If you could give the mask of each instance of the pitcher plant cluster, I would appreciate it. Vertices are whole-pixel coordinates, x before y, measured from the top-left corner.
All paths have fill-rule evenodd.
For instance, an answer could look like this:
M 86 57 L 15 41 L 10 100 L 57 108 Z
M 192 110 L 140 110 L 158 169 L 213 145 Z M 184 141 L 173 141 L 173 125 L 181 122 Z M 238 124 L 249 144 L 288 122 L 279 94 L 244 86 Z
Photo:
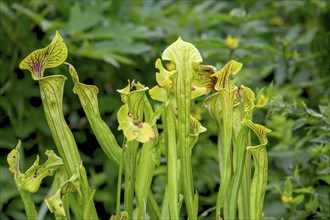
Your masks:
M 53 68 L 63 64 L 67 66 L 74 85 L 73 92 L 78 95 L 82 107 L 99 144 L 109 160 L 114 161 L 119 167 L 117 191 L 116 211 L 110 219 L 180 219 L 181 209 L 185 208 L 189 219 L 197 219 L 200 212 L 198 194 L 194 187 L 191 159 L 194 155 L 192 149 L 198 140 L 199 134 L 207 130 L 191 113 L 193 99 L 201 96 L 205 97 L 203 105 L 214 120 L 218 129 L 218 140 L 217 144 L 220 182 L 216 203 L 214 219 L 262 219 L 263 215 L 262 210 L 267 181 L 268 169 L 266 145 L 269 129 L 252 121 L 254 109 L 265 105 L 267 102 L 262 95 L 255 105 L 255 95 L 251 89 L 242 85 L 237 86 L 230 79 L 231 75 L 237 74 L 242 67 L 242 63 L 232 60 L 219 70 L 212 66 L 203 64 L 203 59 L 195 46 L 179 38 L 163 51 L 162 57 L 155 62 L 157 85 L 150 89 L 139 82 L 129 81 L 126 87 L 119 91 L 123 104 L 117 113 L 119 128 L 124 134 L 124 143 L 119 144 L 108 125 L 101 118 L 98 105 L 98 87 L 81 83 L 73 65 L 66 62 L 68 50 L 60 34 L 57 31 L 52 41 L 47 47 L 32 52 L 20 63 L 19 67 L 30 71 L 33 80 L 38 81 L 45 115 L 59 155 L 50 150 L 46 151 L 47 161 L 40 165 L 38 156 L 33 165 L 23 173 L 19 170 L 21 141 L 7 157 L 9 169 L 13 174 L 17 188 L 23 200 L 28 219 L 38 219 L 38 212 L 30 196 L 37 191 L 43 179 L 48 176 L 54 176 L 52 194 L 44 198 L 50 212 L 58 219 L 70 219 L 70 215 L 77 219 L 99 219 L 93 201 L 95 189 L 91 189 L 74 137 L 67 124 L 62 111 L 63 91 L 66 77 L 62 75 L 43 76 L 46 68 Z M 151 189 L 151 184 L 155 169 L 160 163 L 161 156 L 166 159 L 167 175 L 166 190 L 161 204 L 157 204 Z M 149 96 L 160 103 L 155 109 L 149 101 Z M 161 142 L 165 145 L 166 153 L 162 156 L 160 149 Z M 252 145 L 251 135 L 257 137 L 259 143 Z M 124 188 L 124 197 L 120 196 L 122 184 Z M 157 129 L 161 121 L 162 130 Z

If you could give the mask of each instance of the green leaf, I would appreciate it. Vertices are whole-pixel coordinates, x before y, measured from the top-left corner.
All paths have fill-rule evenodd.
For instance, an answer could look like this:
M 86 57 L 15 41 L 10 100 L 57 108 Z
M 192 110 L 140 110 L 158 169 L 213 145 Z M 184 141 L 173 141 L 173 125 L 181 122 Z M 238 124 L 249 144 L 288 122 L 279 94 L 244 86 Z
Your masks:
M 94 205 L 93 199 L 94 197 L 94 195 L 96 191 L 94 188 L 90 194 L 90 195 L 87 199 L 86 204 L 84 208 L 83 219 L 89 219 L 91 215 L 91 211 Z
M 160 71 L 156 73 L 156 78 L 158 85 L 152 88 L 149 92 L 150 96 L 155 100 L 161 101 L 162 102 L 166 102 L 168 98 L 169 93 L 174 91 L 173 81 L 175 81 L 174 76 L 174 75 L 176 71 L 169 71 L 164 68 L 162 64 L 160 59 L 159 58 L 156 62 L 156 68 Z M 193 99 L 208 93 L 211 91 L 209 87 L 212 87 L 212 85 L 205 85 L 199 81 L 202 80 L 207 80 L 211 79 L 212 80 L 210 76 L 205 76 L 204 78 L 200 75 L 204 74 L 199 72 L 199 80 L 193 81 L 193 83 L 191 87 L 191 99 Z
M 221 89 L 225 89 L 229 91 L 230 91 L 233 89 L 229 79 L 230 76 L 235 74 L 242 68 L 243 64 L 238 62 L 234 60 L 231 60 L 220 70 L 211 75 L 212 76 L 217 78 L 217 83 L 216 81 L 215 89 L 219 91 Z
M 128 81 L 128 85 L 124 88 L 119 90 L 116 90 L 120 93 L 123 103 L 124 103 L 129 105 L 129 109 L 133 112 L 131 113 L 137 114 L 137 110 L 133 110 L 135 109 L 135 106 L 139 106 L 141 103 L 141 101 L 145 95 L 145 90 L 146 92 L 149 88 L 145 86 L 138 82 L 135 82 L 135 80 L 131 81 L 133 82 Z M 143 107 L 143 102 L 142 105 Z
M 291 196 L 292 194 L 292 186 L 291 179 L 288 177 L 286 180 L 284 189 L 283 193 L 288 196 Z
M 165 49 L 162 55 L 162 59 L 171 61 L 176 64 L 177 68 L 179 64 L 183 64 L 182 61 L 184 60 L 186 65 L 191 65 L 194 63 L 200 63 L 203 61 L 201 56 L 199 52 L 195 46 L 191 44 L 184 41 L 179 37 L 175 42 Z M 187 74 L 189 74 L 189 71 L 191 71 L 190 69 Z
M 15 148 L 8 154 L 7 159 L 9 166 L 9 170 L 13 173 L 16 186 L 19 191 L 25 207 L 25 211 L 28 219 L 37 219 L 38 215 L 34 204 L 31 198 L 30 192 L 36 192 L 41 184 L 42 179 L 48 176 L 53 175 L 53 172 L 64 165 L 61 159 L 55 155 L 53 151 L 49 150 L 45 151 L 48 158 L 45 164 L 39 165 L 39 155 L 34 163 L 24 174 L 20 172 L 19 167 L 20 161 L 20 157 L 19 150 L 21 145 L 21 141 L 19 141 Z
M 221 109 L 221 116 L 217 116 L 216 121 L 219 128 L 218 134 L 219 136 L 218 146 L 219 164 L 221 178 L 220 181 L 220 187 L 217 199 L 216 210 L 217 217 L 220 213 L 220 209 L 225 206 L 227 196 L 233 170 L 232 161 L 231 148 L 233 133 L 233 115 L 234 107 L 235 91 L 233 90 L 222 89 L 216 93 L 221 107 L 215 105 L 216 111 Z M 224 212 L 225 217 L 227 210 L 225 208 Z
M 39 164 L 39 157 L 37 154 L 37 158 L 34 163 L 25 173 L 24 180 L 22 180 L 22 182 L 21 189 L 26 190 L 33 193 L 37 191 L 41 183 L 42 179 L 43 179 L 48 176 L 52 176 L 55 171 L 62 166 L 63 166 L 63 162 L 61 158 L 60 158 L 51 150 L 47 150 L 45 153 L 48 158 L 46 162 L 44 164 L 40 165 Z
M 148 88 L 139 83 L 134 81 L 131 84 L 129 80 L 128 86 L 121 90 L 117 90 L 121 95 L 122 100 L 125 104 L 119 110 L 117 114 L 119 125 L 118 130 L 123 130 L 124 134 L 128 141 L 127 145 L 127 149 L 124 153 L 124 164 L 126 164 L 125 171 L 125 201 L 124 206 L 129 215 L 132 216 L 133 210 L 134 189 L 138 197 L 137 201 L 139 210 L 138 212 L 139 218 L 142 218 L 144 212 L 145 204 L 147 200 L 148 188 L 146 188 L 151 182 L 154 163 L 140 163 L 138 172 L 142 172 L 141 167 L 145 167 L 144 171 L 145 179 L 140 177 L 136 179 L 138 185 L 135 184 L 136 156 L 139 143 L 137 142 L 148 143 L 143 145 L 143 158 L 152 162 L 152 152 L 151 152 L 154 142 L 149 142 L 150 140 L 155 138 L 156 136 L 153 129 L 149 123 L 143 122 L 143 118 L 149 122 L 153 112 L 152 108 L 145 94 L 145 93 Z M 148 168 L 144 166 L 149 165 Z
M 156 74 L 156 78 L 158 85 L 152 88 L 149 92 L 152 98 L 156 100 L 164 102 L 167 101 L 169 93 L 174 92 L 175 90 L 175 83 L 176 79 L 175 78 L 177 70 L 173 70 L 169 71 L 164 68 L 160 59 L 158 59 L 155 64 L 155 66 L 158 71 Z M 213 87 L 211 84 L 212 80 L 209 73 L 208 75 L 203 75 L 212 69 L 211 66 L 204 66 L 194 62 L 190 64 L 195 70 L 196 80 L 192 82 L 191 89 L 191 100 L 202 95 L 209 93 Z M 172 47 L 172 49 L 176 47 L 183 47 L 178 39 L 179 42 Z M 191 48 L 192 52 L 193 51 L 192 55 L 199 56 L 194 53 L 196 53 L 195 47 Z M 179 38 L 180 40 L 188 45 L 193 45 L 183 41 Z M 187 71 L 187 75 L 188 74 L 193 71 Z M 171 52 L 167 52 L 168 56 Z M 205 82 L 201 82 L 202 79 Z M 187 62 L 191 62 L 190 60 Z M 174 62 L 173 60 L 170 61 Z M 165 52 L 168 48 L 164 52 Z
M 212 91 L 214 88 L 217 78 L 213 76 L 212 75 L 216 72 L 216 68 L 210 65 L 205 65 L 197 63 L 193 63 L 193 73 L 194 71 L 193 77 L 194 75 L 192 83 L 195 86 L 199 87 L 203 87 L 207 89 L 205 94 L 206 94 Z
M 41 14 L 32 9 L 30 9 L 30 5 L 26 5 L 26 7 L 23 7 L 23 5 L 18 3 L 13 3 L 11 7 L 22 14 L 26 15 L 29 18 L 40 26 L 43 31 L 47 31 L 49 29 L 53 27 L 55 22 L 49 21 L 51 20 L 46 20 L 46 18 Z M 3 6 L 1 4 L 1 10 Z M 16 15 L 15 18 L 16 19 L 17 19 Z
M 247 87 L 243 87 L 241 94 L 241 97 L 244 103 L 245 109 L 244 111 L 247 112 L 251 111 L 252 110 L 253 110 L 255 105 L 254 104 L 255 95 L 253 91 L 249 88 Z
M 233 162 L 235 165 L 236 169 L 235 169 L 231 183 L 229 187 L 229 191 L 227 201 L 225 204 L 224 209 L 229 211 L 223 212 L 228 215 L 224 218 L 231 219 L 236 219 L 236 211 L 237 207 L 239 190 L 243 190 L 242 185 L 245 183 L 242 180 L 246 158 L 246 148 L 248 140 L 249 130 L 247 127 L 241 127 L 238 134 L 236 144 L 235 146 L 236 156 L 235 160 Z M 246 205 L 248 204 L 243 204 Z
M 222 118 L 222 109 L 220 99 L 220 95 L 219 97 L 218 93 L 216 93 L 208 97 L 204 100 L 203 107 L 204 107 L 208 110 L 210 114 L 214 119 L 218 119 Z
M 45 202 L 47 206 L 50 211 L 50 212 L 55 214 L 55 216 L 65 217 L 66 216 L 63 203 L 61 196 L 61 190 L 59 190 L 52 196 L 50 196 L 46 197 Z
M 74 85 L 73 91 L 79 96 L 79 99 L 82 106 L 89 122 L 96 137 L 102 149 L 109 158 L 119 164 L 121 152 L 121 149 L 118 144 L 112 132 L 106 123 L 102 119 L 100 115 L 98 104 L 98 96 L 97 98 L 98 91 L 98 87 L 91 85 L 87 85 L 79 82 L 78 74 L 75 69 L 72 65 L 67 63 L 69 67 L 69 72 L 72 78 Z
M 160 118 L 163 113 L 165 109 L 165 105 L 163 104 L 159 106 L 152 115 L 150 120 L 150 124 L 151 126 L 155 126 L 158 119 Z
M 200 87 L 192 86 L 191 89 L 191 99 L 192 99 L 196 98 L 205 94 L 207 94 L 208 89 L 205 87 Z
M 123 130 L 124 134 L 128 141 L 136 140 L 142 143 L 145 143 L 149 141 L 155 137 L 154 133 L 151 126 L 147 123 L 143 122 L 137 117 L 136 117 L 130 112 L 129 111 L 128 104 L 124 104 L 119 110 L 117 114 L 119 125 L 118 130 Z
M 172 78 L 176 71 L 174 70 L 170 71 L 166 70 L 162 64 L 161 59 L 157 59 L 155 63 L 155 66 L 157 70 L 156 75 L 156 80 L 158 84 L 149 91 L 150 96 L 155 100 L 161 101 L 163 102 L 167 101 L 169 93 L 174 91 Z
M 255 132 L 255 133 L 259 139 L 259 140 L 261 143 L 261 145 L 266 145 L 268 142 L 266 135 L 271 132 L 271 130 L 259 124 L 255 124 L 250 120 L 244 120 L 243 119 L 242 124 L 248 127 Z M 248 150 L 250 147 L 250 149 L 254 147 L 252 146 L 248 147 Z M 257 147 L 260 145 L 256 146 Z
M 159 71 L 157 72 L 156 73 L 156 80 L 158 84 L 162 87 L 164 87 L 169 93 L 172 89 L 173 92 L 173 83 L 172 79 L 173 73 L 174 75 L 176 71 L 175 70 L 169 71 L 164 68 L 162 64 L 161 59 L 157 59 L 155 63 L 155 68 Z
M 41 92 L 41 96 L 42 100 L 47 121 L 53 137 L 55 143 L 60 154 L 63 159 L 66 170 L 69 176 L 72 176 L 76 171 L 77 166 L 81 165 L 81 160 L 79 152 L 75 141 L 73 135 L 66 122 L 64 118 L 62 106 L 64 83 L 66 78 L 61 75 L 57 75 L 40 78 L 39 83 Z M 91 212 L 91 218 L 98 218 L 96 211 L 93 205 Z M 90 190 L 88 184 L 84 188 L 84 195 L 89 196 Z M 78 80 L 77 76 L 74 80 Z M 84 173 L 85 177 L 86 178 L 86 173 Z
M 78 192 L 78 196 L 81 198 L 79 202 L 80 206 L 83 201 L 84 198 L 81 192 L 80 187 L 80 179 L 79 172 L 75 172 L 69 179 L 62 183 L 60 187 L 59 187 L 54 195 L 48 196 L 45 198 L 45 202 L 50 211 L 56 215 L 54 216 L 66 217 L 64 206 L 63 196 L 70 192 Z
M 77 213 L 77 218 L 82 219 L 98 219 L 96 212 L 94 208 L 93 199 L 95 192 L 95 190 L 90 191 L 85 168 L 82 163 L 77 166 L 74 174 L 68 179 L 58 181 L 53 186 L 54 194 L 46 197 L 45 201 L 50 211 L 58 217 L 68 217 L 70 212 L 66 208 L 69 204 L 67 194 L 70 193 L 75 192 L 76 198 L 77 200 L 76 207 L 82 210 L 81 212 Z M 65 176 L 65 173 L 60 173 L 59 175 L 61 179 L 61 177 Z M 65 170 L 61 170 L 61 172 L 65 172 Z
M 14 149 L 9 153 L 7 157 L 7 161 L 9 165 L 9 170 L 12 174 L 13 173 L 15 179 L 21 178 L 19 177 L 22 176 L 22 175 L 19 168 L 20 157 L 19 150 L 21 145 L 21 141 L 19 139 L 17 146 L 16 144 L 16 148 Z
M 305 193 L 310 194 L 308 193 L 312 193 L 316 190 L 311 186 L 307 187 L 300 188 L 294 189 L 293 188 L 293 192 L 298 193 Z
M 64 165 L 69 175 L 72 175 L 75 171 L 75 167 L 79 164 L 81 160 L 79 152 L 73 135 L 64 118 L 62 104 L 63 106 L 63 94 L 66 77 L 59 75 L 50 76 L 44 77 L 39 80 L 39 84 L 42 102 L 47 122 L 49 127 L 56 146 L 59 152 L 60 156 L 64 162 Z
M 194 202 L 194 206 L 195 214 L 193 215 L 197 216 L 198 212 L 199 200 L 198 192 L 197 191 L 194 195 L 194 200 L 193 198 Z
M 314 213 L 315 213 L 316 210 L 319 206 L 319 202 L 317 198 L 318 197 L 314 195 L 305 205 L 305 207 L 307 211 L 307 212 Z
M 195 95 L 192 94 L 193 66 L 193 63 L 202 63 L 202 58 L 199 52 L 195 46 L 187 42 L 185 42 L 180 38 L 165 49 L 162 55 L 162 59 L 170 61 L 175 65 L 175 70 L 176 72 L 174 82 L 175 97 L 178 115 L 177 125 L 178 141 L 177 139 L 178 152 L 180 160 L 180 174 L 182 178 L 184 198 L 189 219 L 197 219 L 197 214 L 194 208 L 194 190 L 190 154 L 191 155 L 189 138 L 187 138 L 190 133 L 190 116 L 191 100 Z M 174 209 L 176 205 L 176 198 L 171 195 L 172 193 L 176 193 L 175 190 L 170 190 L 171 194 L 170 194 L 173 199 L 170 200 L 170 213 L 174 213 L 174 215 L 171 214 L 171 218 L 178 218 L 175 213 Z M 170 108 L 174 107 L 173 104 Z M 169 119 L 173 121 L 173 118 Z
M 50 68 L 56 67 L 62 64 L 66 60 L 68 53 L 67 48 L 61 36 L 58 31 L 57 31 L 51 43 L 45 48 L 36 50 L 31 53 L 20 63 L 19 67 L 22 69 L 26 69 L 30 71 L 33 79 L 37 80 L 43 77 L 44 71 L 45 69 Z
M 293 201 L 292 199 L 291 204 L 295 205 L 296 206 L 300 204 L 300 203 L 304 201 L 304 195 L 302 194 L 299 195 L 293 198 Z
M 162 87 L 158 85 L 156 85 L 156 86 L 149 90 L 149 93 L 152 99 L 163 102 L 166 102 L 168 98 L 168 95 L 166 90 Z
M 39 188 L 42 180 L 43 179 L 48 176 L 52 176 L 55 171 L 63 165 L 62 159 L 57 156 L 52 150 L 47 150 L 45 153 L 48 158 L 45 164 L 39 165 L 39 158 L 38 154 L 35 161 L 31 167 L 23 174 L 19 171 L 20 155 L 18 150 L 19 150 L 21 144 L 20 140 L 15 149 L 12 150 L 7 157 L 7 159 L 9 166 L 9 170 L 14 174 L 15 182 L 19 191 L 24 190 L 32 193 L 36 192 Z
M 208 16 L 210 20 L 214 20 L 220 23 L 220 22 L 223 23 L 227 23 L 233 25 L 239 25 L 243 20 L 243 18 L 241 17 L 233 16 L 226 14 L 222 14 L 218 13 L 216 14 L 209 14 Z
M 199 134 L 205 132 L 207 129 L 204 127 L 202 125 L 199 121 L 191 116 L 190 117 L 191 130 L 190 137 L 190 144 L 191 150 L 194 145 L 195 145 L 198 140 L 198 138 Z
M 271 130 L 263 126 L 258 124 L 254 124 L 251 120 L 243 120 L 242 125 L 246 126 L 252 130 L 258 137 L 261 144 L 254 146 L 247 146 L 247 150 L 252 153 L 254 159 L 255 169 L 252 180 L 250 190 L 250 219 L 262 219 L 262 211 L 268 176 L 268 158 L 267 154 L 266 145 L 268 141 L 266 136 Z
M 87 29 L 95 26 L 100 22 L 101 22 L 103 18 L 102 16 L 102 12 L 107 8 L 110 3 L 111 2 L 99 2 L 99 4 L 86 4 L 89 6 L 82 9 L 82 4 L 78 4 L 77 1 L 75 4 L 70 6 L 70 15 L 68 25 L 71 32 L 75 33 L 86 30 Z

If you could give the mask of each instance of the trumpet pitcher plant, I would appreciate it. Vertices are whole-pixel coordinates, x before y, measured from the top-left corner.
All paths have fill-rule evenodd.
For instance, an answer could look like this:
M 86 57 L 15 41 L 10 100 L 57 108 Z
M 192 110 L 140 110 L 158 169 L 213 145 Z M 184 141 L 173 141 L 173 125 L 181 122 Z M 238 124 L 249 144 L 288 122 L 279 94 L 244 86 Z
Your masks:
M 163 54 L 155 63 L 156 72 L 155 76 L 157 84 L 150 89 L 136 80 L 129 81 L 126 87 L 118 90 L 123 104 L 117 111 L 118 130 L 123 132 L 124 142 L 120 145 L 111 130 L 100 115 L 98 103 L 98 87 L 79 82 L 78 74 L 73 65 L 67 62 L 68 49 L 60 34 L 57 31 L 52 41 L 47 47 L 32 52 L 20 63 L 19 67 L 30 71 L 33 80 L 38 81 L 46 119 L 59 156 L 50 150 L 46 151 L 47 161 L 39 166 L 39 156 L 33 165 L 24 174 L 19 170 L 20 157 L 19 150 L 22 145 L 20 141 L 7 157 L 10 170 L 13 174 L 17 188 L 22 198 L 28 219 L 38 219 L 38 212 L 36 206 L 31 199 L 31 194 L 37 191 L 43 179 L 48 176 L 54 176 L 52 194 L 45 198 L 45 204 L 56 219 L 70 219 L 72 214 L 76 219 L 99 219 L 93 200 L 95 189 L 90 188 L 87 175 L 75 140 L 65 120 L 62 109 L 64 85 L 67 78 L 62 75 L 43 76 L 46 69 L 64 65 L 68 66 L 68 72 L 73 82 L 73 93 L 77 94 L 82 107 L 95 136 L 105 155 L 119 167 L 116 203 L 116 211 L 110 219 L 179 219 L 183 217 L 181 209 L 185 208 L 189 220 L 198 219 L 200 213 L 198 193 L 194 187 L 193 170 L 191 162 L 194 152 L 193 148 L 198 142 L 199 135 L 208 130 L 192 115 L 193 98 L 204 99 L 203 106 L 213 119 L 217 126 L 218 138 L 217 145 L 219 172 L 219 186 L 213 219 L 263 219 L 263 203 L 266 190 L 268 167 L 266 146 L 269 129 L 253 122 L 253 110 L 266 104 L 265 99 L 256 101 L 255 95 L 251 89 L 242 85 L 235 85 L 230 78 L 239 72 L 243 64 L 234 60 L 230 61 L 219 70 L 210 65 L 204 65 L 202 56 L 194 45 L 179 38 L 164 50 Z M 162 204 L 158 204 L 151 189 L 152 181 L 157 167 L 160 163 L 162 157 L 166 164 L 165 192 Z M 165 144 L 165 154 L 161 153 L 160 146 Z M 123 185 L 124 197 L 120 196 Z M 149 103 L 149 97 L 155 100 Z

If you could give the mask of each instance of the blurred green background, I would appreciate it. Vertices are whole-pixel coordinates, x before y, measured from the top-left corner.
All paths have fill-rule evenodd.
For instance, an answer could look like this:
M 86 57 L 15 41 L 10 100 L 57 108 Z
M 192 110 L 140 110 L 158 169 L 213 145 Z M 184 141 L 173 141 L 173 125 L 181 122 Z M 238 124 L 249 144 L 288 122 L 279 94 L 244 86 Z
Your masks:
M 125 87 L 128 79 L 136 79 L 150 88 L 156 84 L 154 63 L 165 48 L 181 36 L 183 40 L 193 43 L 201 53 L 205 63 L 221 68 L 229 60 L 234 59 L 245 64 L 234 80 L 237 85 L 243 84 L 253 89 L 257 95 L 263 94 L 270 100 L 266 107 L 255 112 L 254 122 L 263 124 L 272 129 L 267 147 L 269 154 L 269 178 L 264 207 L 264 218 L 269 219 L 330 219 L 330 167 L 329 163 L 330 149 L 329 107 L 330 85 L 330 24 L 330 2 L 325 0 L 258 1 L 254 0 L 213 1 L 137 0 L 110 1 L 38 0 L 1 0 L 0 5 L 0 149 L 1 153 L 0 168 L 0 219 L 24 219 L 24 208 L 7 165 L 6 156 L 21 138 L 23 145 L 22 172 L 30 167 L 38 153 L 43 162 L 45 158 L 44 153 L 46 149 L 55 149 L 43 112 L 38 86 L 32 79 L 29 72 L 20 70 L 18 66 L 21 60 L 35 49 L 47 46 L 56 30 L 60 32 L 69 49 L 68 61 L 74 65 L 82 82 L 95 85 L 100 89 L 99 102 L 101 115 L 121 142 L 122 136 L 117 130 L 116 113 L 122 103 L 116 90 Z M 108 219 L 115 209 L 117 167 L 106 158 L 92 133 L 77 96 L 73 93 L 71 80 L 67 80 L 64 95 L 63 111 L 66 119 L 76 138 L 92 187 L 97 189 L 94 199 L 101 219 Z M 202 107 L 202 99 L 198 99 L 192 110 L 209 130 L 202 134 L 193 151 L 193 167 L 195 186 L 200 196 L 199 216 L 209 220 L 215 204 L 219 181 L 216 148 L 216 126 Z M 156 171 L 152 187 L 159 205 L 162 201 L 166 179 L 166 167 L 162 162 Z M 43 217 L 49 220 L 53 218 L 42 203 L 49 190 L 52 178 L 48 177 L 33 197 Z M 63 74 L 69 76 L 66 66 L 46 71 L 46 75 Z M 182 208 L 182 218 L 186 214 Z

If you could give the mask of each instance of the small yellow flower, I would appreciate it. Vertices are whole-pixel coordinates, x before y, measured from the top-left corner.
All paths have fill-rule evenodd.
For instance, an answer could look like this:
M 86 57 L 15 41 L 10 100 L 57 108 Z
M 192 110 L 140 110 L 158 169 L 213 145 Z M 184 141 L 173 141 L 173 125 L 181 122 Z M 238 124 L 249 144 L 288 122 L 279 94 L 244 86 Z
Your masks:
M 228 35 L 226 39 L 226 43 L 231 49 L 235 49 L 237 48 L 239 44 L 239 40 L 238 38 L 234 38 L 230 35 Z
M 291 53 L 293 53 L 293 58 L 296 59 L 300 57 L 300 53 L 296 50 L 295 50 Z
M 273 16 L 271 20 L 271 23 L 276 26 L 281 27 L 285 25 L 285 24 L 282 18 L 277 16 Z
M 292 196 L 290 196 L 283 194 L 281 197 L 282 202 L 286 204 L 290 203 L 293 199 Z
M 254 107 L 261 108 L 267 105 L 268 101 L 268 99 L 262 94 L 261 94 L 257 101 L 256 106 Z

